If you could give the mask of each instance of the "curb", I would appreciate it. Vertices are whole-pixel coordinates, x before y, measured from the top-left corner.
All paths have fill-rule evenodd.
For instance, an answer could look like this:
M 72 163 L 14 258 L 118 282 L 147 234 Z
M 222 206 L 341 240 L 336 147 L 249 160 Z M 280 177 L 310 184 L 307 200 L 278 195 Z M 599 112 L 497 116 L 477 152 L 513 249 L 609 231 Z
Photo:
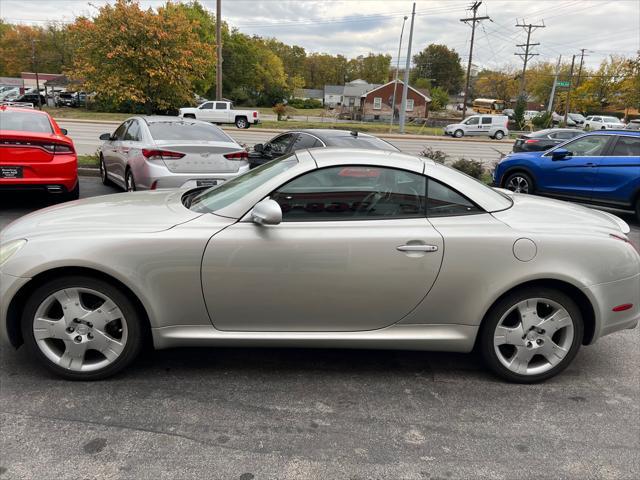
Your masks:
M 81 176 L 99 177 L 100 176 L 100 172 L 98 168 L 86 167 L 78 167 L 78 175 Z
M 428 135 L 408 134 L 369 132 L 361 132 L 377 136 L 384 139 L 393 139 L 400 140 L 404 139 L 417 140 L 435 140 L 444 141 L 488 143 L 498 145 L 503 144 L 508 145 L 513 144 L 514 140 L 512 139 L 495 140 L 487 138 L 464 137 L 458 139 L 443 135 Z M 61 123 L 66 122 L 111 125 L 119 125 L 123 121 L 99 120 L 83 119 L 61 118 L 55 118 L 56 122 Z M 261 132 L 272 133 L 280 133 L 296 129 L 295 124 L 290 127 L 281 129 L 254 127 L 253 128 Z M 240 129 L 232 127 L 220 126 L 224 131 L 236 131 Z

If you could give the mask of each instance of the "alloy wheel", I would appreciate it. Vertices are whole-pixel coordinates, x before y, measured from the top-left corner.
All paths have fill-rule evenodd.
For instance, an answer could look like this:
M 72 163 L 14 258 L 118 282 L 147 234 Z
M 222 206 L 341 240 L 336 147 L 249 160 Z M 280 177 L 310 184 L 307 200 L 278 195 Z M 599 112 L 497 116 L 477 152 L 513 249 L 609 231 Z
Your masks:
M 495 352 L 500 363 L 512 372 L 521 375 L 536 375 L 544 373 L 552 369 L 562 361 L 570 351 L 574 338 L 574 323 L 568 311 L 558 303 L 548 299 L 540 298 L 531 298 L 519 302 L 514 305 L 500 318 L 495 329 L 493 338 Z
M 506 185 L 507 189 L 508 189 L 516 193 L 523 193 L 528 194 L 530 189 L 529 180 L 522 176 L 516 175 L 511 177 Z
M 110 365 L 120 357 L 126 347 L 128 336 L 127 321 L 117 304 L 105 294 L 86 288 L 73 287 L 57 291 L 45 298 L 37 308 L 33 321 L 33 333 L 38 348 L 53 363 L 65 369 L 77 372 L 89 372 L 102 369 Z

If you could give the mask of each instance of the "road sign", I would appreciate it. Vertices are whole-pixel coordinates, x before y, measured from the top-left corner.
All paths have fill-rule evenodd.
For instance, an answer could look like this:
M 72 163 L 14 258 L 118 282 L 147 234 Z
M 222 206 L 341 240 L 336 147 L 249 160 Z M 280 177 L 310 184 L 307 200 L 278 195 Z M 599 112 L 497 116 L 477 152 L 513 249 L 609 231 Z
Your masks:
M 557 81 L 556 84 L 559 87 L 568 87 L 570 86 L 570 82 L 568 81 Z

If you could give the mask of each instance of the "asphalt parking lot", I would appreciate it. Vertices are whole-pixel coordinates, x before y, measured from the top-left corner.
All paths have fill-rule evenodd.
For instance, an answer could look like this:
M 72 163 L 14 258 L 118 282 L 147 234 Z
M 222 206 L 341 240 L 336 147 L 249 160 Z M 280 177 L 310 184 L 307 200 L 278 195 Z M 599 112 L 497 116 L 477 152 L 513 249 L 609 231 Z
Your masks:
M 146 353 L 124 374 L 103 382 L 87 383 L 63 381 L 45 372 L 23 350 L 2 349 L 0 369 L 0 479 L 54 478 L 59 479 L 303 479 L 521 479 L 635 479 L 640 471 L 640 329 L 634 329 L 607 336 L 593 346 L 584 348 L 565 372 L 544 384 L 529 386 L 507 384 L 485 372 L 477 356 L 420 352 L 278 349 L 179 349 Z M 43 200 L 5 194 L 0 199 L 0 229 L 14 219 L 46 204 Z M 82 197 L 115 192 L 89 177 L 81 179 Z M 640 227 L 635 222 L 632 240 L 640 245 Z

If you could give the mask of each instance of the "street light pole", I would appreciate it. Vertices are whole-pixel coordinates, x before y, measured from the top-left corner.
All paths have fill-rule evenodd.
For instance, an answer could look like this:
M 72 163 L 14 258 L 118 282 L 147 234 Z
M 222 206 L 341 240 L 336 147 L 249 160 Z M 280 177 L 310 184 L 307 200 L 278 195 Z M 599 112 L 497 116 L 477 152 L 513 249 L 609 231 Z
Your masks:
M 38 70 L 36 58 L 35 39 L 31 39 L 32 53 L 32 62 L 34 73 L 35 73 L 37 94 L 37 103 L 40 110 L 42 109 L 42 103 L 40 94 Z
M 216 41 L 217 55 L 216 78 L 216 100 L 222 100 L 222 49 L 221 26 L 221 0 L 217 0 L 216 5 Z
M 408 17 L 404 16 L 401 32 L 399 43 L 397 63 L 394 81 L 393 98 L 391 108 L 392 106 L 392 111 L 390 125 L 390 132 L 394 122 L 395 112 L 397 83 L 399 74 L 399 68 L 401 51 L 403 34 L 404 28 Z
M 408 88 L 411 57 L 411 52 L 414 24 L 416 3 L 414 2 L 413 4 L 411 21 L 406 62 L 406 66 L 404 74 L 404 82 L 402 94 L 401 108 L 399 114 L 399 132 L 404 133 L 406 111 L 406 107 Z

